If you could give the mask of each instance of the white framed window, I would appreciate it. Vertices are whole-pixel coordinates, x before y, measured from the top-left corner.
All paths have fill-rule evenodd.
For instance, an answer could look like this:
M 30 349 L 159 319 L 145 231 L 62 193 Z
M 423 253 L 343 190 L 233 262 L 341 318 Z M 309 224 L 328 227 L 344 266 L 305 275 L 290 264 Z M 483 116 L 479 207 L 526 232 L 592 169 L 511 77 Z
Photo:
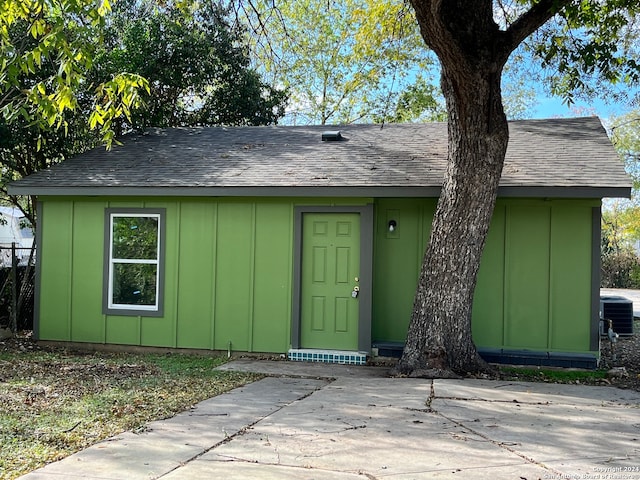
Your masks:
M 107 314 L 162 316 L 164 256 L 164 209 L 107 209 L 105 216 L 106 231 L 105 242 L 105 281 L 103 309 Z

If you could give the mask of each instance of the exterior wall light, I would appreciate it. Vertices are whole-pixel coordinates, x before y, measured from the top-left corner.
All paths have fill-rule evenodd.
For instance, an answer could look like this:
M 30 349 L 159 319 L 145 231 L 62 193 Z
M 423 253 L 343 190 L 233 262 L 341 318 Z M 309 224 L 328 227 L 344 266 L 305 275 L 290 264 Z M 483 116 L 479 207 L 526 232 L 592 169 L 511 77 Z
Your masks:
M 397 222 L 394 220 L 390 220 L 388 223 L 388 231 L 390 232 L 394 232 L 397 227 Z

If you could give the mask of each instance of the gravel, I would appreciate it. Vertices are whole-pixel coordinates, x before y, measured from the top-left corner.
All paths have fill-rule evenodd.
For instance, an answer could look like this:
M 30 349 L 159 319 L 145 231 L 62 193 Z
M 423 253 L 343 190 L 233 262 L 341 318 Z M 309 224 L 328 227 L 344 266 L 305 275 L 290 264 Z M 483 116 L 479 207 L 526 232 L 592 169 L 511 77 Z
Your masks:
M 610 379 L 614 385 L 623 388 L 628 388 L 640 391 L 640 319 L 634 318 L 634 335 L 619 336 L 616 342 L 612 344 L 606 336 L 601 337 L 601 363 L 600 368 L 611 370 L 611 375 Z

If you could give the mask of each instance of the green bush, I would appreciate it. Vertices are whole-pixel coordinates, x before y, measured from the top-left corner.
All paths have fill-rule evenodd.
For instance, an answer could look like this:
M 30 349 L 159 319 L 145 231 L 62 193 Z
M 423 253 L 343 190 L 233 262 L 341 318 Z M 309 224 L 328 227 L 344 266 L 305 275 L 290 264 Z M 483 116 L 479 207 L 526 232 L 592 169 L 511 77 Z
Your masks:
M 640 260 L 636 254 L 631 250 L 623 249 L 625 250 L 613 251 L 603 254 L 601 260 L 601 287 L 606 288 L 629 288 L 636 289 L 640 288 Z

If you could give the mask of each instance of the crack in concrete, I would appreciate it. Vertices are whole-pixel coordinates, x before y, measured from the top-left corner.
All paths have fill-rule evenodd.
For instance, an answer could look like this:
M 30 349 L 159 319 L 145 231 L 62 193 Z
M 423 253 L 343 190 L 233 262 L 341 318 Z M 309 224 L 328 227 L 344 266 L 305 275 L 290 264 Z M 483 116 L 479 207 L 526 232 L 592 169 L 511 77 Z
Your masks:
M 461 397 L 436 397 L 434 385 L 432 380 L 431 389 L 431 393 L 427 403 L 431 412 L 481 438 L 488 442 L 521 458 L 530 464 L 535 465 L 553 473 L 556 478 L 562 478 L 563 473 L 552 468 L 548 467 L 544 464 L 520 452 L 506 443 L 497 441 L 481 432 L 469 427 L 464 423 L 449 417 L 441 412 L 437 411 L 432 407 L 432 403 L 436 398 L 449 399 L 454 399 L 464 401 L 480 401 L 500 403 L 527 403 L 523 402 L 498 400 L 478 399 L 468 399 Z M 528 403 L 533 405 L 546 404 L 544 403 Z
M 340 470 L 323 468 L 312 466 L 308 464 L 302 465 L 282 463 L 278 454 L 278 460 L 276 463 L 272 462 L 262 462 L 258 460 L 250 460 L 238 457 L 227 455 L 219 455 L 221 457 L 229 460 L 214 460 L 214 462 L 233 462 L 262 465 L 267 466 L 278 466 L 307 471 L 313 471 L 311 470 L 334 473 L 334 472 L 357 475 L 362 475 L 366 477 L 370 480 L 378 480 L 377 477 L 363 470 Z
M 252 429 L 256 424 L 278 412 L 289 405 L 307 398 L 316 392 L 327 386 L 327 384 L 316 388 L 289 402 L 283 404 L 279 404 L 277 408 L 270 412 L 266 415 L 259 418 L 230 435 L 225 432 L 225 438 L 208 448 L 207 448 L 173 468 L 153 478 L 155 479 L 159 479 L 197 459 L 217 448 L 243 435 L 248 431 Z M 248 463 L 258 463 L 256 462 L 247 462 Z
M 431 380 L 430 389 L 430 393 L 425 403 L 428 410 L 429 411 L 433 410 L 432 409 L 432 403 L 435 398 L 435 391 L 434 380 Z
M 516 399 L 508 400 L 489 399 L 475 398 L 458 397 L 452 396 L 437 396 L 433 398 L 448 400 L 454 400 L 472 402 L 502 403 L 512 404 L 535 405 L 550 405 L 553 403 L 548 401 L 542 402 L 533 402 L 521 401 Z
M 201 414 L 197 413 L 189 413 L 188 416 L 193 417 L 215 417 L 228 416 L 231 414 L 224 412 L 226 413 L 205 413 Z
M 275 445 L 273 450 L 277 458 L 277 464 L 280 465 L 281 463 L 281 459 L 278 447 L 279 446 Z
M 540 467 L 551 472 L 559 478 L 563 475 L 563 473 L 547 466 L 531 457 L 528 456 L 511 447 L 511 445 L 520 445 L 517 444 L 502 442 L 497 441 L 479 431 L 469 427 L 465 424 L 436 411 L 435 413 L 441 417 L 478 436 L 482 438 L 488 442 L 513 454 L 516 455 L 526 461 L 526 462 Z
M 316 432 L 323 434 L 336 434 L 346 432 L 346 431 L 362 429 L 367 428 L 367 424 L 357 425 L 351 425 L 345 422 L 342 422 L 350 426 L 334 430 L 323 430 L 315 429 Z

